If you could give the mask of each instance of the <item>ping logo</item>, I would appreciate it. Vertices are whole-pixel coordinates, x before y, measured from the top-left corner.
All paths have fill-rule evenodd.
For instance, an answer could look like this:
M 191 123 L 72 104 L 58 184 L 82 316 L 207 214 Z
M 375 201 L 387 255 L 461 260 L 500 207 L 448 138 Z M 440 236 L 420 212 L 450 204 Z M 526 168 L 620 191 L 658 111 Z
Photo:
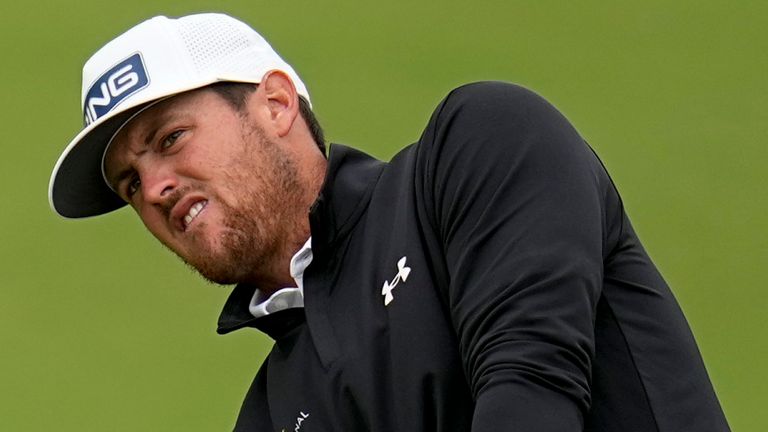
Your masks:
M 108 70 L 95 81 L 89 89 L 86 95 L 84 105 L 84 117 L 86 126 L 90 124 L 107 113 L 123 100 L 132 94 L 148 85 L 149 79 L 140 53 L 135 53 Z

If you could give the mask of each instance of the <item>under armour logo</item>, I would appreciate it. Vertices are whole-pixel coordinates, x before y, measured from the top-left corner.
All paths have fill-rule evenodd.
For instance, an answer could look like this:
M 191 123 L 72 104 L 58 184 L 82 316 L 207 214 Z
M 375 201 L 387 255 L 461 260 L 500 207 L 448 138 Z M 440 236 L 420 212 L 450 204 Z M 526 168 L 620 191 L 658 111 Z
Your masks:
M 397 285 L 400 281 L 405 282 L 411 270 L 410 267 L 405 267 L 406 261 L 406 257 L 404 256 L 397 262 L 398 272 L 396 276 L 391 282 L 385 281 L 382 289 L 381 293 L 384 297 L 384 305 L 387 306 L 393 299 L 392 291 Z

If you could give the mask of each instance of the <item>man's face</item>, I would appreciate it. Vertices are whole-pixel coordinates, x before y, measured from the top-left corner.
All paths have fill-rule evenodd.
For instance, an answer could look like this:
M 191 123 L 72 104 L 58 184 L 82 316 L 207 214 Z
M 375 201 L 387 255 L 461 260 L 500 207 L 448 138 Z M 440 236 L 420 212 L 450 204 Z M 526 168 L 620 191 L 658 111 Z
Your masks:
M 258 282 L 274 266 L 287 240 L 297 233 L 296 215 L 306 214 L 307 209 L 302 201 L 304 190 L 298 180 L 296 164 L 290 153 L 270 139 L 247 109 L 242 112 L 236 110 L 211 90 L 204 89 L 183 94 L 159 103 L 143 112 L 129 123 L 115 138 L 105 157 L 105 174 L 112 187 L 133 207 L 151 233 L 206 278 L 216 283 Z

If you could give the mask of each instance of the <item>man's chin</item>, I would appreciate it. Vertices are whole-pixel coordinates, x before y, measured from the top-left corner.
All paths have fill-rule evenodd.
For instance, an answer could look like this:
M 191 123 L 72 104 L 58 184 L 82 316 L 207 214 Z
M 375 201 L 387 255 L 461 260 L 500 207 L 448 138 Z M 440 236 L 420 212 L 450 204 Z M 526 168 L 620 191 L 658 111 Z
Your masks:
M 230 285 L 245 282 L 253 282 L 255 277 L 263 268 L 264 263 L 269 261 L 268 257 L 272 256 L 277 245 L 270 245 L 266 247 L 262 240 L 264 236 L 257 235 L 263 230 L 255 222 L 234 209 L 230 209 L 228 213 L 232 217 L 212 226 L 208 220 L 194 228 L 179 246 L 183 246 L 176 253 L 187 265 L 198 273 L 205 279 L 215 284 Z M 252 211 L 247 214 L 254 214 L 259 212 Z
M 225 286 L 238 284 L 243 280 L 230 276 L 213 273 L 203 273 L 200 269 L 194 268 L 197 273 L 204 279 L 208 282 L 217 285 Z
M 241 274 L 244 267 L 236 262 L 235 255 L 229 251 L 221 249 L 209 244 L 204 246 L 198 246 L 192 251 L 177 251 L 169 247 L 187 266 L 208 281 L 215 284 L 226 285 L 236 284 L 244 280 L 244 275 Z
M 201 262 L 194 261 L 196 262 L 184 261 L 188 266 L 206 280 L 212 283 L 222 285 L 230 285 L 239 283 L 245 280 L 245 275 L 238 274 L 239 269 L 232 268 L 231 266 L 222 265 L 214 259 L 209 260 L 211 261 Z

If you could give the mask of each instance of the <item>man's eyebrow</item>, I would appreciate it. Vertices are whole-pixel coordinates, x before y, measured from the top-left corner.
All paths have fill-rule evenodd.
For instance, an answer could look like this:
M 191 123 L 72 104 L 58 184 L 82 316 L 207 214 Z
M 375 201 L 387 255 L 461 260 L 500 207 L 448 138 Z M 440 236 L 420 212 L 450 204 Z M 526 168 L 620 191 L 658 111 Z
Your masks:
M 149 132 L 145 137 L 144 142 L 146 146 L 150 146 L 153 141 L 155 137 L 155 136 L 160 128 L 162 123 L 158 121 L 159 122 L 154 122 L 149 130 Z
M 156 114 L 147 127 L 147 132 L 144 139 L 144 143 L 148 148 L 152 144 L 158 132 L 171 123 L 179 120 L 181 116 L 177 113 L 167 111 Z

